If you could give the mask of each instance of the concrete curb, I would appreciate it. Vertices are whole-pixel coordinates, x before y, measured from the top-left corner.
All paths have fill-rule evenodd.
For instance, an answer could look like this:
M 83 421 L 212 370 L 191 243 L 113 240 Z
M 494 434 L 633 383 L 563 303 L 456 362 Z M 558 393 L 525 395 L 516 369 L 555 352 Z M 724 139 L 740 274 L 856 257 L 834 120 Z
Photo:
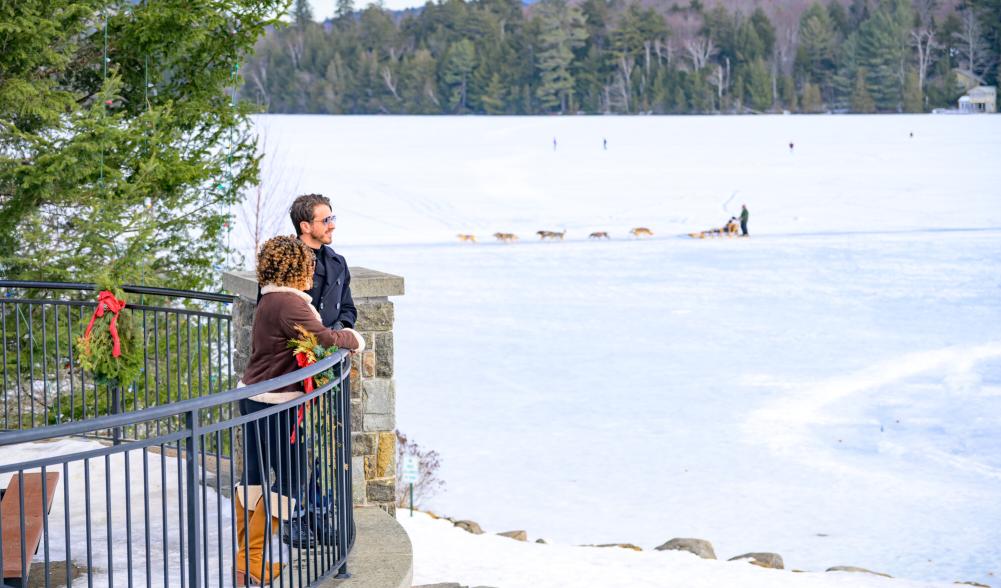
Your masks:
M 355 507 L 354 514 L 356 529 L 356 541 L 348 560 L 348 571 L 352 577 L 344 580 L 331 579 L 320 584 L 321 588 L 409 588 L 412 584 L 413 562 L 413 551 L 411 542 L 403 527 L 393 518 L 379 507 Z

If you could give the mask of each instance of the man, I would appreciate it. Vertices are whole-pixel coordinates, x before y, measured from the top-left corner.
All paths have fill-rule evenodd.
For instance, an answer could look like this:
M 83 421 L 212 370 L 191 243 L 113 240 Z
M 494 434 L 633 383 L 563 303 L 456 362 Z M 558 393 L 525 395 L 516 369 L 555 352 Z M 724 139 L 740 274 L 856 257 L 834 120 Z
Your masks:
M 749 213 L 746 207 L 745 203 L 742 207 L 742 211 L 740 215 L 740 224 L 742 232 L 742 236 L 748 236 L 747 222 L 748 224 Z
M 290 218 L 295 228 L 298 239 L 310 248 L 316 257 L 312 288 L 305 291 L 311 298 L 311 304 L 318 310 L 323 326 L 337 330 L 354 327 L 357 316 L 350 289 L 350 275 L 346 261 L 329 246 L 336 226 L 336 216 L 332 214 L 330 199 L 318 194 L 307 194 L 296 197 L 290 208 Z M 315 471 L 319 471 L 319 458 L 313 466 L 314 474 L 304 493 L 315 493 L 316 501 L 304 500 L 307 506 L 298 522 L 285 522 L 282 526 L 282 542 L 300 549 L 311 547 L 318 541 L 326 545 L 332 544 L 333 533 L 320 531 L 323 525 L 318 518 L 323 516 L 321 478 Z
M 332 241 L 332 234 L 336 227 L 336 217 L 332 213 L 329 199 L 319 194 L 306 194 L 296 198 L 290 209 L 290 216 L 298 238 L 305 244 L 311 248 L 316 256 L 316 261 L 312 288 L 305 292 L 311 296 L 313 306 L 319 311 L 323 325 L 334 329 L 353 328 L 356 322 L 357 314 L 350 291 L 350 275 L 347 264 L 343 256 L 339 255 L 329 246 Z

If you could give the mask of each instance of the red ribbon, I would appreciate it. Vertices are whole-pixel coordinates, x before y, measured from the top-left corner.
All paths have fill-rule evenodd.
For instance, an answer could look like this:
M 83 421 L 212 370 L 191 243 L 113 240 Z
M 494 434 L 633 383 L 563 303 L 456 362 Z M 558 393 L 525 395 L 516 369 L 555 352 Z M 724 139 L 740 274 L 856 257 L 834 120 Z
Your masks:
M 301 352 L 295 355 L 297 363 L 300 368 L 310 365 L 316 362 L 311 361 L 305 353 Z M 304 391 L 308 394 L 314 390 L 314 381 L 312 377 L 308 377 L 303 381 Z
M 125 301 L 117 299 L 112 292 L 106 290 L 99 292 L 98 303 L 96 308 L 85 331 L 84 338 L 89 339 L 96 318 L 103 317 L 106 309 L 112 314 L 109 329 L 113 342 L 112 356 L 116 358 L 121 355 L 120 341 L 117 326 L 117 320 L 119 313 L 126 305 Z
M 297 430 L 303 421 L 305 404 L 300 404 L 298 408 L 296 425 L 295 429 L 291 432 L 290 443 L 295 445 L 297 436 Z M 304 352 L 300 352 L 295 355 L 296 362 L 300 368 L 314 364 Z M 306 395 L 314 390 L 314 381 L 312 377 L 308 377 L 302 382 Z

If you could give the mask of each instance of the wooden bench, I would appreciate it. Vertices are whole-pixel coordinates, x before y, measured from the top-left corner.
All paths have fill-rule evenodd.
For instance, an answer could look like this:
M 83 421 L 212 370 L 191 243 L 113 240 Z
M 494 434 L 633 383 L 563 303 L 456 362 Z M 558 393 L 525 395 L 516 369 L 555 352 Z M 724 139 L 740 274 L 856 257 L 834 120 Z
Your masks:
M 40 541 L 43 528 L 43 519 L 50 511 L 59 477 L 58 472 L 47 472 L 45 483 L 45 500 L 43 509 L 43 489 L 41 473 L 26 473 L 20 476 L 16 474 L 12 477 L 0 502 L 0 523 L 2 523 L 2 550 L 0 556 L 3 566 L 3 583 L 8 586 L 26 586 L 31 563 Z M 22 482 L 24 498 L 24 531 L 26 568 L 22 568 L 21 555 L 21 506 L 20 497 Z

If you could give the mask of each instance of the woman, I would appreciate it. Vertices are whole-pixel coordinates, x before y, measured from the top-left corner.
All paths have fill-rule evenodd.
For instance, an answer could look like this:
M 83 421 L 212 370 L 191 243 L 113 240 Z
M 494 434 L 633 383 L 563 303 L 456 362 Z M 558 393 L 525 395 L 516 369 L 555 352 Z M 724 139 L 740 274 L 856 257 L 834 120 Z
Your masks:
M 239 585 L 268 583 L 281 572 L 281 564 L 264 565 L 265 539 L 276 532 L 280 516 L 289 518 L 296 508 L 296 495 L 307 470 L 303 429 L 297 419 L 298 409 L 292 408 L 246 424 L 247 451 L 243 473 L 243 484 L 236 487 L 234 504 L 239 548 L 236 557 L 235 567 Z M 358 352 L 365 348 L 362 336 L 352 329 L 332 330 L 324 327 L 305 290 L 312 288 L 315 258 L 313 252 L 302 242 L 292 237 L 275 237 L 265 242 L 258 255 L 257 276 L 262 292 L 255 313 L 252 334 L 252 351 L 241 384 L 248 385 L 271 379 L 300 369 L 287 343 L 302 336 L 295 330 L 298 324 L 316 336 L 319 344 L 325 347 L 333 346 Z M 281 389 L 257 395 L 239 402 L 241 413 L 247 415 L 304 396 L 301 382 Z M 265 486 L 274 481 L 265 492 Z

